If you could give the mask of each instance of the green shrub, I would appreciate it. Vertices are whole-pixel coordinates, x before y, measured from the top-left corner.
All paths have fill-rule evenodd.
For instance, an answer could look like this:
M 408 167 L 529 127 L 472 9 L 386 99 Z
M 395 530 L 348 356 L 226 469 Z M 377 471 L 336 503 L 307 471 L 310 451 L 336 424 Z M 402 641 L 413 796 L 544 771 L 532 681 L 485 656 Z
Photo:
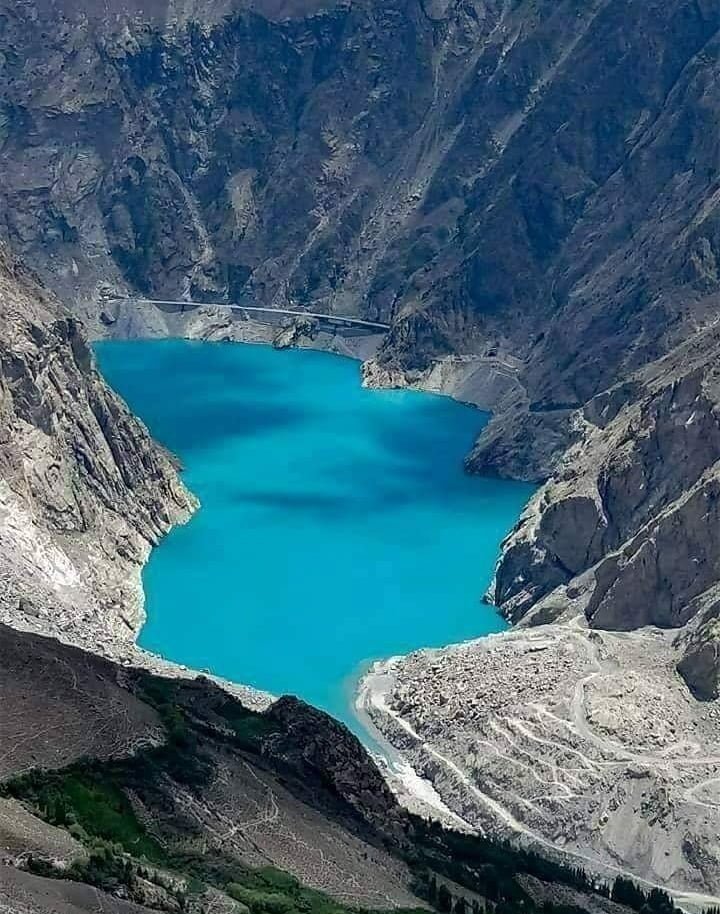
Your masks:
M 290 914 L 294 907 L 293 899 L 279 893 L 264 892 L 247 888 L 239 884 L 231 883 L 227 888 L 228 894 L 248 907 L 253 914 Z
M 119 850 L 140 858 L 144 857 L 155 863 L 165 863 L 166 856 L 161 846 L 148 834 L 138 821 L 127 797 L 119 788 L 88 765 L 80 765 L 62 772 L 32 772 L 5 785 L 5 792 L 34 806 L 45 820 L 54 825 L 67 828 L 78 839 L 103 848 L 102 842 L 108 842 Z

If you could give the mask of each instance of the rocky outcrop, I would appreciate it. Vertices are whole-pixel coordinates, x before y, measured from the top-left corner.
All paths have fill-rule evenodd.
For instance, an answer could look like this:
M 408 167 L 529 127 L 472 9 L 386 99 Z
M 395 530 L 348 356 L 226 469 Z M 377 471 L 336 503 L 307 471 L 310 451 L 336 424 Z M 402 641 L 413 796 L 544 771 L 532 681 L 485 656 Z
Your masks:
M 0 251 L 0 565 L 0 611 L 2 620 L 49 632 L 100 648 L 105 641 L 132 643 L 142 619 L 140 570 L 152 545 L 175 523 L 187 518 L 195 503 L 179 481 L 175 460 L 152 441 L 144 427 L 100 378 L 79 324 L 4 252 Z
M 306 786 L 319 785 L 326 791 L 328 787 L 356 813 L 388 833 L 393 831 L 394 824 L 401 825 L 395 800 L 385 780 L 375 765 L 368 765 L 366 753 L 358 738 L 343 725 L 331 719 L 325 714 L 293 697 L 285 696 L 273 704 L 267 711 L 268 718 L 279 725 L 278 732 L 268 739 L 263 751 L 280 760 L 301 776 Z
M 678 670 L 695 696 L 702 701 L 713 701 L 720 697 L 720 621 L 715 618 L 701 626 L 700 630 L 691 637 L 686 647 L 683 658 L 678 665 Z
M 679 629 L 699 623 L 709 597 L 716 589 L 720 568 L 717 564 L 717 508 L 720 467 L 720 429 L 717 360 L 720 344 L 717 327 L 711 326 L 623 383 L 594 398 L 575 419 L 582 428 L 582 441 L 567 452 L 555 476 L 539 491 L 519 525 L 507 541 L 497 570 L 494 597 L 512 619 L 521 619 L 531 608 L 545 619 L 548 606 L 556 606 L 558 615 L 583 591 L 583 609 L 592 627 L 626 631 L 648 625 Z M 694 662 L 689 654 L 680 667 L 686 675 Z M 694 641 L 693 657 L 707 657 Z
M 318 335 L 318 325 L 317 321 L 311 318 L 295 318 L 289 322 L 278 331 L 273 339 L 273 346 L 277 349 L 282 349 L 291 348 L 301 344 L 304 340 L 311 341 Z

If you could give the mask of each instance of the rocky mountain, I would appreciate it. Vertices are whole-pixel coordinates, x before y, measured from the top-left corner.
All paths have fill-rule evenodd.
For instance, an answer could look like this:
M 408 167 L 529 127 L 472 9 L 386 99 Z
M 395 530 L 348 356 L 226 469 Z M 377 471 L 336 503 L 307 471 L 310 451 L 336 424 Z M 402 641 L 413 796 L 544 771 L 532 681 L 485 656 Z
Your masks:
M 68 297 L 91 311 L 99 282 L 161 296 L 187 295 L 275 304 L 289 302 L 395 320 L 380 362 L 387 367 L 423 371 L 435 356 L 504 348 L 527 360 L 523 375 L 534 422 L 563 425 L 567 411 L 662 352 L 711 307 L 717 242 L 713 216 L 717 147 L 703 120 L 714 107 L 718 14 L 715 4 L 683 0 L 668 4 L 603 2 L 370 2 L 213 3 L 199 18 L 188 4 L 112 2 L 100 16 L 96 3 L 6 3 L 2 23 L 3 138 L 1 152 L 5 234 Z M 508 458 L 490 450 L 482 459 L 508 472 Z M 524 475 L 543 475 L 527 455 Z
M 51 640 L 0 626 L 0 720 L 6 749 L 0 762 L 0 906 L 13 914 L 108 912 L 136 914 L 153 911 L 237 914 L 311 911 L 315 914 L 356 914 L 360 911 L 429 910 L 439 891 L 450 902 L 478 911 L 494 904 L 547 914 L 594 912 L 625 914 L 651 903 L 650 911 L 678 913 L 666 896 L 648 896 L 631 883 L 615 886 L 613 902 L 582 873 L 483 839 L 445 831 L 408 814 L 398 804 L 358 739 L 329 717 L 292 698 L 281 699 L 263 713 L 254 712 L 206 679 L 160 678 Z
M 0 0 L 0 235 L 96 334 L 157 332 L 155 317 L 109 300 L 116 295 L 228 301 L 361 315 L 392 325 L 378 352 L 364 364 L 368 384 L 433 386 L 471 397 L 495 413 L 468 459 L 469 470 L 535 480 L 542 486 L 504 545 L 491 597 L 514 623 L 542 625 L 550 644 L 583 644 L 584 655 L 558 661 L 570 704 L 546 681 L 546 706 L 556 718 L 546 733 L 531 729 L 538 703 L 525 688 L 514 718 L 539 739 L 555 741 L 561 725 L 563 760 L 577 754 L 619 773 L 613 810 L 590 809 L 571 775 L 550 813 L 527 809 L 535 794 L 514 790 L 511 820 L 555 847 L 571 842 L 592 860 L 621 866 L 630 852 L 625 839 L 647 797 L 636 795 L 638 764 L 646 765 L 651 794 L 666 797 L 671 819 L 649 819 L 634 872 L 699 890 L 717 890 L 720 860 L 707 836 L 717 832 L 717 779 L 711 770 L 699 784 L 666 759 L 691 749 L 707 766 L 717 755 L 704 709 L 720 692 L 720 569 L 717 557 L 720 144 L 717 133 L 720 8 L 709 0 L 227 0 L 201 4 L 185 0 Z M 13 506 L 9 553 L 34 556 L 4 603 L 29 627 L 39 615 L 71 627 L 70 605 L 84 606 L 81 629 L 99 638 L 96 621 L 124 614 L 129 638 L 138 624 L 137 569 L 154 537 L 191 507 L 168 462 L 96 377 L 74 322 L 37 292 L 49 316 L 37 321 L 18 267 L 5 266 L 3 296 L 16 305 L 6 323 L 10 350 L 3 364 L 4 404 L 11 412 L 2 473 Z M 678 720 L 677 734 L 634 744 L 626 722 L 648 720 L 648 673 Z M 437 670 L 428 694 L 449 695 L 460 671 L 479 699 L 493 688 L 479 655 L 473 677 L 465 654 Z M 441 720 L 411 708 L 422 741 L 464 765 L 467 741 L 449 744 Z M 486 749 L 527 768 L 527 747 L 487 720 Z M 506 784 L 494 785 L 487 765 L 471 763 L 492 803 L 504 805 Z M 535 650 L 521 642 L 517 683 L 536 682 Z M 39 481 L 17 463 L 20 444 L 42 459 Z M 603 695 L 593 715 L 582 710 L 589 676 Z M 68 409 L 59 393 L 70 385 L 84 406 Z M 226 332 L 216 316 L 195 320 L 213 334 Z M 435 756 L 422 762 L 429 777 L 442 782 Z M 594 834 L 584 832 L 557 825 L 585 818 Z M 463 808 L 476 801 L 452 788 L 445 792 Z M 56 351 L 55 372 L 37 369 Z
M 630 883 L 616 886 L 617 903 L 583 873 L 499 843 L 430 826 L 400 807 L 374 762 L 346 728 L 294 698 L 268 699 L 200 677 L 193 679 L 141 652 L 132 642 L 141 617 L 139 571 L 152 544 L 193 509 L 194 502 L 178 480 L 175 464 L 101 380 L 80 326 L 5 250 L 0 261 L 0 369 L 3 436 L 0 445 L 2 496 L 0 612 L 12 628 L 0 623 L 0 908 L 13 914 L 192 912 L 199 914 L 285 914 L 310 910 L 319 914 L 353 914 L 359 910 L 417 909 L 455 904 L 476 910 L 489 904 L 520 904 L 529 912 L 599 911 L 626 914 L 646 903 L 668 904 L 667 896 L 651 897 Z M 622 902 L 628 885 L 635 893 L 630 908 Z M 163 677 L 147 671 L 162 665 Z
M 147 431 L 97 374 L 91 352 L 78 324 L 31 274 L 0 248 L 0 608 L 0 619 L 34 630 L 53 633 L 94 647 L 131 645 L 142 620 L 142 591 L 139 574 L 152 546 L 174 524 L 188 517 L 196 502 L 179 481 L 175 461 L 150 439 Z

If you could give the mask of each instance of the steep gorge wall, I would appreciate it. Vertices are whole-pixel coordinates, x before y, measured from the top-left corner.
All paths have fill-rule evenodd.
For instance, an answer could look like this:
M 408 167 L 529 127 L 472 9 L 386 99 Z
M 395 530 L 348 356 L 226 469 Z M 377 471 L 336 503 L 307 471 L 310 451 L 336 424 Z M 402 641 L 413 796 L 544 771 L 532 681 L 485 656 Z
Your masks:
M 143 616 L 140 572 L 151 546 L 176 523 L 186 519 L 195 503 L 181 484 L 174 461 L 158 446 L 97 373 L 92 355 L 77 322 L 5 251 L 0 249 L 0 588 L 0 618 L 12 624 L 54 634 L 97 649 L 132 642 Z
M 648 625 L 678 630 L 677 648 L 685 651 L 678 668 L 698 698 L 718 698 L 720 667 L 718 656 L 718 591 L 720 435 L 719 375 L 720 335 L 714 323 L 655 363 L 590 401 L 577 418 L 579 442 L 566 453 L 555 476 L 538 492 L 516 530 L 508 538 L 497 570 L 494 597 L 511 619 L 545 622 L 582 610 L 593 628 L 626 631 Z
M 563 426 L 566 413 L 683 337 L 690 313 L 702 317 L 717 286 L 716 143 L 704 120 L 716 108 L 718 8 L 709 2 L 646 3 L 497 0 L 439 3 L 416 0 L 274 4 L 212 3 L 200 22 L 190 5 L 113 1 L 102 18 L 91 5 L 26 1 L 2 7 L 0 167 L 4 200 L 4 230 L 13 245 L 85 313 L 96 317 L 98 284 L 163 296 L 187 295 L 363 313 L 395 323 L 379 362 L 387 371 L 422 371 L 439 355 L 506 350 L 526 359 L 525 384 L 533 421 Z M 508 455 L 485 447 L 482 461 L 502 471 Z M 527 453 L 524 474 L 544 475 Z

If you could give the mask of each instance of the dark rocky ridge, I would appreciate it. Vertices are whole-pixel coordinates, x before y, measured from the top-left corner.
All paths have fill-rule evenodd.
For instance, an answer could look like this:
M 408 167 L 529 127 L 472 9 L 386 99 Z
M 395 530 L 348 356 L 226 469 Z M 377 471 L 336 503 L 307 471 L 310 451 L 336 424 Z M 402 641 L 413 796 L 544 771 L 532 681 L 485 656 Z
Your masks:
M 286 887 L 293 876 L 345 905 L 297 908 L 347 914 L 360 909 L 428 909 L 418 892 L 430 869 L 441 882 L 451 874 L 453 892 L 482 900 L 480 886 L 508 893 L 529 912 L 589 911 L 629 914 L 572 872 L 503 847 L 441 831 L 408 814 L 397 803 L 372 760 L 348 729 L 295 698 L 285 696 L 262 714 L 251 712 L 204 677 L 161 679 L 62 644 L 0 625 L 0 724 L 10 747 L 0 767 L 0 812 L 5 844 L 0 874 L 0 903 L 10 911 L 124 912 L 138 914 L 151 910 L 200 914 L 248 914 L 246 905 L 236 903 L 215 884 L 275 872 L 276 886 Z M 118 824 L 103 804 L 110 790 L 113 810 L 133 823 L 132 840 L 111 850 L 134 875 L 124 883 L 100 882 L 109 894 L 63 878 L 63 867 L 94 851 L 80 823 L 102 836 Z M 67 821 L 60 802 L 38 801 L 38 796 L 57 798 L 68 784 L 67 803 L 79 792 L 85 803 L 100 803 L 96 823 L 78 806 L 79 820 Z M 191 874 L 196 885 L 180 905 L 170 889 L 186 882 Z M 57 878 L 51 882 L 31 874 L 44 862 Z M 267 909 L 255 903 L 252 911 L 280 910 L 277 893 Z M 144 840 L 143 853 L 133 847 Z
M 379 835 L 392 833 L 394 820 L 403 823 L 403 815 L 375 766 L 354 736 L 325 716 L 290 697 L 264 715 L 253 714 L 208 680 L 156 679 L 139 670 L 119 667 L 111 662 L 54 641 L 0 627 L 1 687 L 3 698 L 0 721 L 10 749 L 3 759 L 0 782 L 32 770 L 63 770 L 93 758 L 115 770 L 139 817 L 154 837 L 178 859 L 200 853 L 219 866 L 230 861 L 253 867 L 275 865 L 339 899 L 348 898 L 362 907 L 415 907 L 421 904 L 410 889 L 410 873 L 400 859 L 384 850 Z M 174 748 L 154 773 L 153 757 L 169 741 Z M 7 861 L 22 867 L 27 857 L 18 828 L 19 850 Z M 302 731 L 311 733 L 315 759 L 306 761 Z M 46 847 L 36 847 L 39 858 L 53 858 L 48 837 Z M 13 834 L 13 820 L 4 809 L 4 826 Z M 146 752 L 150 767 L 132 763 Z

